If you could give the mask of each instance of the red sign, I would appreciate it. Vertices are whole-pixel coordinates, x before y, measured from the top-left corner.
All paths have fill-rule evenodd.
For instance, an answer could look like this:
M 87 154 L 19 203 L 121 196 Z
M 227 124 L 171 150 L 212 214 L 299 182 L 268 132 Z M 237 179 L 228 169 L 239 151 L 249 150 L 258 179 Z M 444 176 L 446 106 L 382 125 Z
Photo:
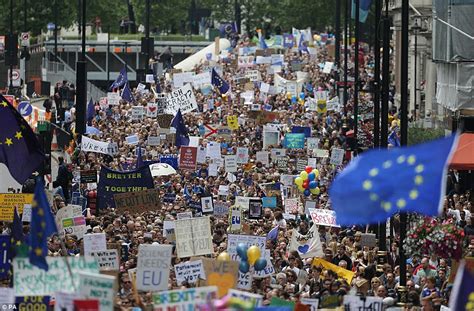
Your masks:
M 218 130 L 214 128 L 207 124 L 204 124 L 204 126 L 209 132 L 204 135 L 204 138 L 206 138 L 212 135 L 217 134 Z
M 196 170 L 197 160 L 197 147 L 182 146 L 180 149 L 179 166 L 180 169 L 187 170 Z
M 75 311 L 99 311 L 99 300 L 73 300 L 74 308 Z

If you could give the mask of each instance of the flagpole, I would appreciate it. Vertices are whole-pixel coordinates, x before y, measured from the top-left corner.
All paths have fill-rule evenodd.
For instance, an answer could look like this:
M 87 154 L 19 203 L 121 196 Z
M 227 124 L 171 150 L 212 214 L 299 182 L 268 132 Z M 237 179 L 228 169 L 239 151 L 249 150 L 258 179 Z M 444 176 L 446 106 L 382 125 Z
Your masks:
M 354 51 L 355 49 L 354 58 L 354 106 L 353 110 L 354 126 L 354 140 L 355 142 L 354 151 L 356 155 L 358 152 L 358 122 L 359 98 L 358 100 L 359 94 L 359 34 L 359 28 L 360 22 L 359 24 L 360 12 L 359 13 L 360 5 L 360 0 L 355 0 L 355 42 Z
M 67 254 L 67 250 L 64 242 L 62 238 L 60 238 L 61 246 L 61 248 L 64 254 L 65 255 L 61 257 L 63 257 L 67 267 L 69 275 L 70 275 L 71 279 L 71 283 L 74 289 L 74 292 L 78 291 L 74 283 L 74 279 L 72 271 L 68 258 Z
M 345 0 L 345 6 L 344 33 L 344 84 L 343 103 L 344 111 L 345 115 L 347 113 L 346 109 L 348 98 L 348 92 L 347 88 L 348 80 L 348 40 L 348 32 L 349 34 L 348 27 L 349 9 L 350 5 L 349 0 Z

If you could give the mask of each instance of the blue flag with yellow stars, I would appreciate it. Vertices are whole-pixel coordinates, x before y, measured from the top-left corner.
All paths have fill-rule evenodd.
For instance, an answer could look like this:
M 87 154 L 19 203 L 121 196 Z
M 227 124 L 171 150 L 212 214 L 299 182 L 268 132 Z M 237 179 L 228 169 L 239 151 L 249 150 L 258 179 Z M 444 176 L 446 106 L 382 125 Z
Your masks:
M 213 67 L 212 72 L 212 74 L 211 79 L 212 85 L 218 88 L 220 93 L 223 94 L 227 93 L 229 89 L 229 84 L 221 78 L 215 70 Z
M 46 257 L 48 253 L 47 241 L 49 236 L 58 232 L 56 224 L 48 201 L 44 189 L 44 185 L 41 178 L 37 178 L 34 195 L 34 199 L 32 203 L 32 211 L 30 227 L 29 245 L 30 245 L 29 255 L 30 263 L 44 270 L 48 271 L 48 265 L 46 261 Z
M 176 115 L 173 119 L 171 123 L 171 127 L 173 127 L 176 129 L 175 140 L 175 144 L 178 148 L 184 145 L 184 146 L 188 146 L 190 141 L 188 134 L 188 131 L 184 122 L 180 109 L 179 109 Z
M 454 283 L 453 289 L 450 298 L 450 310 L 455 311 L 474 310 L 474 274 L 466 265 L 464 260 L 462 262 L 458 269 Z
M 0 279 L 4 279 L 8 277 L 11 265 L 10 261 L 11 257 L 9 255 L 11 251 L 11 240 L 10 236 L 6 235 L 0 235 L 0 251 L 1 255 L 0 264 Z
M 398 211 L 415 212 L 431 216 L 438 215 L 442 207 L 442 199 L 445 194 L 446 174 L 448 161 L 457 141 L 456 135 L 427 143 L 413 146 L 386 150 L 371 150 L 355 158 L 335 179 L 329 191 L 333 209 L 336 211 L 336 220 L 338 225 L 371 224 L 383 221 Z
M 118 76 L 116 79 L 109 88 L 109 90 L 114 90 L 112 89 L 118 88 L 124 85 L 128 82 L 127 68 L 125 65 L 120 71 Z
M 31 128 L 14 107 L 0 94 L 0 123 L 1 127 L 0 134 L 0 163 L 4 163 L 12 176 L 18 183 L 23 184 L 42 163 L 45 158 L 38 141 Z

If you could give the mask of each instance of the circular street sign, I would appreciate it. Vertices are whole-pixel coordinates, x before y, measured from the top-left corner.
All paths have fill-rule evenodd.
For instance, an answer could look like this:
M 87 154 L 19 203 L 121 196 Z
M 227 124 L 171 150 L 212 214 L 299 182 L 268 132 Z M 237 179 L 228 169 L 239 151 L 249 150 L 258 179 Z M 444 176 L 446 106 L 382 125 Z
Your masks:
M 31 104 L 27 101 L 23 101 L 19 103 L 18 108 L 17 108 L 20 113 L 23 117 L 26 117 L 32 114 L 33 108 Z

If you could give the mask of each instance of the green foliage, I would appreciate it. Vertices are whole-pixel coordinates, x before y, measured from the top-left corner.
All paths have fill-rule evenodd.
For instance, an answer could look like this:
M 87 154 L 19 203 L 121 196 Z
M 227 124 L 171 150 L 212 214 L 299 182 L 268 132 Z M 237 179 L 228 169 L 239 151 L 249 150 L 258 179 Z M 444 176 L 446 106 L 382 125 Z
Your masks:
M 408 145 L 413 145 L 418 144 L 436 139 L 437 138 L 444 137 L 445 135 L 444 130 L 442 129 L 431 129 L 421 128 L 411 127 L 409 128 L 408 129 Z

